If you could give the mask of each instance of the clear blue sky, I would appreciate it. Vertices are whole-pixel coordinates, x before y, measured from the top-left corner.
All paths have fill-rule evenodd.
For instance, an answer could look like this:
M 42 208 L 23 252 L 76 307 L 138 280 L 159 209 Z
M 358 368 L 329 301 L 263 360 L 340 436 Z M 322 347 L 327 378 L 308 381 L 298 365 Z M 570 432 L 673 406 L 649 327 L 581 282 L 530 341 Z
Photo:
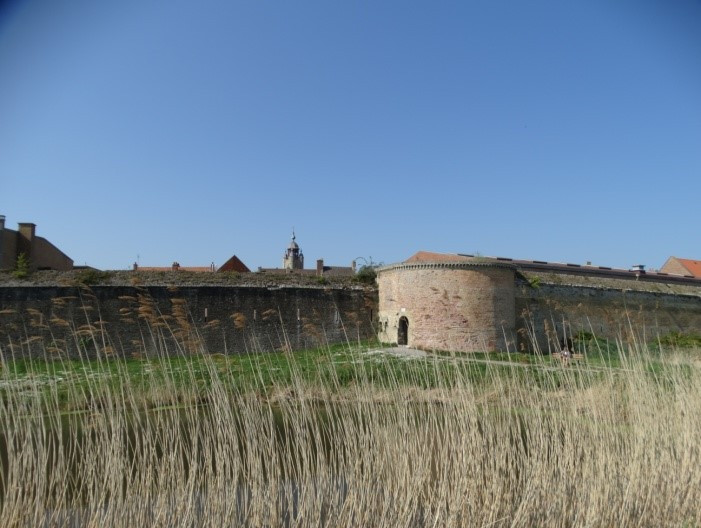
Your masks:
M 388 263 L 405 259 L 419 249 L 619 266 L 641 263 L 658 268 L 669 255 L 701 259 L 699 208 L 701 201 L 701 2 L 689 0 L 377 1 L 274 1 L 19 0 L 0 7 L 0 210 L 11 227 L 28 220 L 76 261 L 102 268 L 127 268 L 139 257 L 141 265 L 206 265 L 236 254 L 251 267 L 278 266 L 294 225 L 309 265 L 322 256 L 328 264 L 347 265 L 357 255 Z

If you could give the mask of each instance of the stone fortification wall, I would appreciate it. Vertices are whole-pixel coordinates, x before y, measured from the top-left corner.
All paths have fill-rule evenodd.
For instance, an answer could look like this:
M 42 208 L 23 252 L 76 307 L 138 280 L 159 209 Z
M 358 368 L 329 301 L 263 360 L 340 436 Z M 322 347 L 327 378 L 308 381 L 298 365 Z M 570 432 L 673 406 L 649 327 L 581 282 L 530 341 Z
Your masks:
M 500 349 L 512 344 L 514 339 L 515 319 L 514 267 L 508 264 L 488 263 L 407 263 L 381 268 L 378 273 L 379 296 L 379 338 L 381 342 L 393 343 L 402 342 L 402 319 L 408 328 L 407 344 L 413 347 L 452 351 Z
M 50 286 L 0 287 L 0 345 L 4 354 L 74 356 L 80 353 L 93 354 L 97 351 L 120 355 L 146 355 L 164 351 L 169 354 L 182 352 L 237 353 L 306 348 L 324 344 L 375 337 L 376 290 L 361 287 L 347 288 L 284 286 L 171 286 Z
M 108 274 L 85 272 L 49 272 L 32 274 L 31 280 L 18 281 L 8 273 L 0 273 L 0 343 L 3 353 L 30 354 L 72 354 L 102 349 L 114 354 L 149 354 L 159 350 L 240 353 L 312 347 L 322 343 L 378 337 L 383 342 L 398 343 L 403 319 L 408 345 L 428 349 L 461 351 L 506 349 L 553 351 L 565 340 L 585 331 L 608 339 L 655 339 L 673 332 L 701 335 L 701 281 L 687 278 L 600 269 L 593 271 L 556 266 L 503 263 L 487 259 L 472 259 L 468 261 L 403 263 L 378 270 L 379 291 L 351 280 L 329 282 L 307 277 L 267 276 L 256 274 L 208 274 L 112 272 Z M 100 285 L 78 286 L 77 280 L 102 280 Z
M 520 350 L 539 350 L 545 352 L 557 350 L 565 339 L 571 339 L 584 332 L 608 339 L 639 340 L 654 341 L 659 337 L 674 332 L 689 334 L 701 334 L 701 284 L 671 280 L 664 282 L 657 277 L 649 279 L 631 273 L 628 277 L 579 274 L 571 274 L 550 270 L 536 272 L 530 270 L 517 274 L 515 308 Z
M 429 349 L 455 351 L 480 351 L 502 349 L 548 352 L 559 351 L 565 343 L 594 336 L 610 339 L 653 341 L 672 333 L 701 334 L 701 280 L 664 274 L 568 264 L 558 264 L 465 256 L 452 256 L 437 262 L 416 260 L 382 268 L 378 272 L 379 298 L 379 337 L 381 341 Z

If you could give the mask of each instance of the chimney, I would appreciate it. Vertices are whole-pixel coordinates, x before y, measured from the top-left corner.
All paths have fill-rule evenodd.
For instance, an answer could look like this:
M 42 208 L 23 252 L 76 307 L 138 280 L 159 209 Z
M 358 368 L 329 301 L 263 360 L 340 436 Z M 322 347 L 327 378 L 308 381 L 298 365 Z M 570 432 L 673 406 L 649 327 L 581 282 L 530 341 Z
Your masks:
M 135 262 L 133 264 L 133 271 L 137 271 L 138 269 L 138 264 L 139 263 Z
M 633 265 L 631 269 L 635 274 L 636 278 L 636 280 L 646 273 L 645 269 L 645 265 L 639 264 L 635 265 Z
M 356 260 L 352 260 L 351 265 L 352 272 L 355 273 L 356 271 Z
M 35 234 L 36 225 L 32 223 L 18 223 L 19 231 L 21 235 L 31 242 L 34 238 Z
M 172 267 L 172 271 L 178 271 L 180 267 L 180 264 L 176 261 L 177 262 L 173 262 Z
M 18 223 L 17 255 L 24 253 L 31 263 L 33 257 L 32 250 L 34 240 L 36 225 L 32 223 Z
M 317 269 L 317 276 L 322 276 L 324 271 L 324 263 L 323 259 L 318 259 L 317 262 L 316 271 Z

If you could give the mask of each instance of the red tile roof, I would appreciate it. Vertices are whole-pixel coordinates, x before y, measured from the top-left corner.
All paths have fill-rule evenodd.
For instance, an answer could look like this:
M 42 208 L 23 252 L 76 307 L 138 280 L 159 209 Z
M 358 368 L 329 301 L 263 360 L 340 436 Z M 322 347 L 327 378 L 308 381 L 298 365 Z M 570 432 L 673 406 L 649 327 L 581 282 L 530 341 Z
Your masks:
M 464 254 L 453 254 L 419 251 L 407 259 L 404 263 L 433 263 L 471 261 L 478 257 L 482 261 L 492 261 L 496 263 L 509 263 L 513 265 L 519 270 L 527 270 L 540 271 L 545 270 L 568 273 L 616 277 L 635 277 L 637 281 L 640 277 L 646 280 L 668 282 L 673 281 L 701 283 L 701 261 L 688 259 L 679 259 L 671 256 L 660 272 L 646 272 L 635 267 L 631 269 L 614 268 L 603 266 L 593 266 L 588 263 L 584 265 L 572 263 L 563 263 L 532 260 L 521 260 L 503 257 L 479 256 Z M 687 271 L 680 273 L 679 268 L 673 271 L 669 267 L 670 263 L 675 264 Z
M 456 254 L 449 254 L 423 251 L 419 251 L 404 262 L 435 262 L 458 261 L 471 260 L 467 257 Z
M 246 272 L 250 272 L 250 270 L 235 254 L 229 259 L 225 263 L 217 270 L 221 272 L 227 271 Z
M 687 269 L 688 269 L 690 274 L 697 278 L 701 278 L 701 261 L 697 260 L 676 258 L 677 261 L 681 264 Z

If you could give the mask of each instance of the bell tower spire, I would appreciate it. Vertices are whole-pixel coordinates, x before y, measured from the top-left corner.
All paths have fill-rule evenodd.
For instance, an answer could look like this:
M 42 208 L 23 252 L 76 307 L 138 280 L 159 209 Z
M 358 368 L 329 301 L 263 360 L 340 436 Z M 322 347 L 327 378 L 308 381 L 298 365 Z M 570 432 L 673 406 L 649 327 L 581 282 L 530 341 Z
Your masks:
M 296 235 L 293 227 L 291 241 L 283 256 L 283 267 L 286 271 L 290 271 L 304 268 L 304 257 L 301 249 L 296 241 Z

